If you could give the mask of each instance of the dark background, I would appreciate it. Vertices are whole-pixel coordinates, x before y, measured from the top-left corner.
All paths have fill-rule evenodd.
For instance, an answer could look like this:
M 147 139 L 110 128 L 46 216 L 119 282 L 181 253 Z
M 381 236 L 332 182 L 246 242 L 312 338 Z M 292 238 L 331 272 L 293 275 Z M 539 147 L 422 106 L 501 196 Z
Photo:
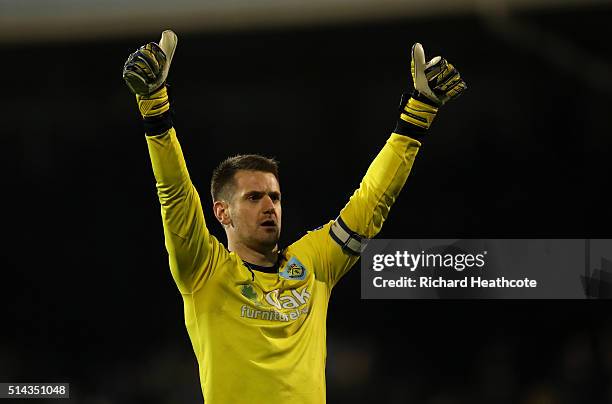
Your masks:
M 410 88 L 410 47 L 419 40 L 429 58 L 441 54 L 457 66 L 470 87 L 463 96 L 443 107 L 423 145 L 412 172 L 379 237 L 384 238 L 455 237 L 610 238 L 611 213 L 608 198 L 612 128 L 610 120 L 611 6 L 522 13 L 510 20 L 487 21 L 470 15 L 303 28 L 215 33 L 181 33 L 170 76 L 177 129 L 194 183 L 202 195 L 209 228 L 223 242 L 226 236 L 211 214 L 208 190 L 211 171 L 224 157 L 239 153 L 260 153 L 280 159 L 284 217 L 283 246 L 338 214 L 394 126 L 400 94 Z M 1 45 L 2 92 L 1 179 L 3 222 L 0 355 L 0 382 L 68 381 L 72 387 L 72 403 L 193 403 L 202 402 L 196 362 L 183 322 L 182 300 L 170 276 L 153 176 L 135 100 L 121 80 L 122 63 L 138 46 L 159 38 L 159 30 L 146 35 L 106 40 Z M 606 301 L 360 301 L 358 265 L 335 288 L 328 315 L 328 403 L 612 403 L 612 306 Z

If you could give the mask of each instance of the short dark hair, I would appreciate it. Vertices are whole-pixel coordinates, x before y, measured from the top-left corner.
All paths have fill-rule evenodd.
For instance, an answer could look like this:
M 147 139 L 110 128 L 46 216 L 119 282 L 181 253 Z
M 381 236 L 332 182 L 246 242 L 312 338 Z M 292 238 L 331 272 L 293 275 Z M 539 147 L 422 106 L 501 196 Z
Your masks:
M 259 171 L 272 173 L 279 182 L 278 163 L 275 159 L 266 157 L 256 154 L 246 154 L 229 157 L 220 163 L 213 171 L 211 182 L 211 195 L 214 202 L 220 199 L 231 199 L 231 189 L 234 184 L 234 176 L 237 171 L 242 170 L 246 170 Z

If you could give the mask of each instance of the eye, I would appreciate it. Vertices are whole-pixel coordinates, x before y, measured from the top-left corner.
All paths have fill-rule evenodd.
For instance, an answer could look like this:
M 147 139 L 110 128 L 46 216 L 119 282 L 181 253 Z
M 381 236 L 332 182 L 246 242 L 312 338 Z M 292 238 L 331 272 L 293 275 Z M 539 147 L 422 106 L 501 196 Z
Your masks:
M 246 199 L 250 201 L 257 201 L 263 197 L 263 194 L 258 192 L 251 192 L 246 195 Z

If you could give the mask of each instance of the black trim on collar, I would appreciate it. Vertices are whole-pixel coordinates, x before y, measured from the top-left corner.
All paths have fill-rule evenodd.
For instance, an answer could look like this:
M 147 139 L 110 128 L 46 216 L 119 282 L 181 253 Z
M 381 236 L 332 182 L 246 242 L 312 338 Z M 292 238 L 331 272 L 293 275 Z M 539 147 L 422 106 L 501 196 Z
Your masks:
M 276 262 L 273 266 L 269 267 L 259 265 L 248 262 L 243 260 L 243 264 L 251 271 L 255 271 L 267 273 L 278 273 L 281 261 L 285 258 L 285 249 L 279 250 Z
M 279 264 L 278 260 L 277 262 L 274 266 L 270 267 L 262 266 L 243 261 L 243 263 L 248 269 L 260 272 L 271 273 L 277 273 L 278 271 Z

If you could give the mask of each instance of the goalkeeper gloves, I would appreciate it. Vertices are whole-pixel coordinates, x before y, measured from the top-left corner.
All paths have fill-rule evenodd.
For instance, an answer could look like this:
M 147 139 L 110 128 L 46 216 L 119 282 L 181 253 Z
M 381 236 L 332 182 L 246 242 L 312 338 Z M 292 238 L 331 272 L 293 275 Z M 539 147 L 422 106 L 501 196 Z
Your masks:
M 415 135 L 423 135 L 430 126 L 438 111 L 438 108 L 448 101 L 457 97 L 468 87 L 461 77 L 455 67 L 439 56 L 435 57 L 426 64 L 423 46 L 417 42 L 412 48 L 411 73 L 415 89 L 409 99 L 404 95 L 400 103 L 400 116 L 395 131 L 400 134 Z
M 162 34 L 159 45 L 152 42 L 141 47 L 129 56 L 123 68 L 123 77 L 127 85 L 136 96 L 141 115 L 145 118 L 152 118 L 163 114 L 170 109 L 167 90 L 165 85 L 171 63 L 178 40 L 176 34 L 170 30 L 166 30 Z

